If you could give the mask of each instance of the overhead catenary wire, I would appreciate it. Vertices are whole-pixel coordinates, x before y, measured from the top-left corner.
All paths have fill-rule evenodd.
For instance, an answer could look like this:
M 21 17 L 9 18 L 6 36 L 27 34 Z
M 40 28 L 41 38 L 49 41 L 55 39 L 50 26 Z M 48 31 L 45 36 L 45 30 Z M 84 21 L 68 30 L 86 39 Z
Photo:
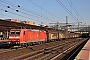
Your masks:
M 30 18 L 22 15 L 16 14 L 18 13 L 11 12 L 7 10 L 1 9 L 2 10 L 6 12 L 8 12 L 12 14 L 20 16 L 31 20 L 35 20 L 36 19 L 32 19 Z M 15 11 L 17 9 L 12 8 L 11 9 Z M 7 6 L 3 5 L 1 6 L 5 7 Z M 19 11 L 20 12 L 26 14 L 26 13 Z M 36 21 L 38 21 L 37 19 Z M 39 22 L 41 22 L 40 20 Z
M 70 1 L 71 0 L 67 0 L 67 1 L 69 4 L 72 10 L 71 10 L 71 14 L 72 12 L 73 14 L 72 9 L 73 10 L 77 16 L 77 21 L 78 19 L 78 13 L 77 12 L 72 5 Z
M 9 11 L 2 9 L 0 9 L 0 10 L 11 13 L 12 14 L 23 17 L 24 18 L 31 19 L 31 18 L 23 16 L 24 15 L 20 15 Z M 40 20 L 39 22 L 41 22 Z M 33 20 L 33 19 L 32 18 L 32 20 Z
M 71 1 L 69 0 L 67 0 L 70 6 L 71 6 L 71 10 L 72 8 L 77 15 L 78 15 L 77 11 L 76 11 L 74 6 L 73 6 Z
M 37 16 L 39 16 L 39 18 L 46 19 L 46 20 L 49 19 L 49 21 L 53 21 L 56 22 L 48 17 L 41 16 L 41 15 L 35 12 L 33 12 L 29 10 L 22 7 L 18 8 L 26 12 L 31 13 Z M 10 5 L 14 7 L 18 7 L 14 4 L 10 3 L 9 2 L 5 0 L 5 1 L 0 0 L 2 2 L 6 4 Z
M 70 2 L 68 1 L 70 0 L 67 0 L 71 8 L 71 12 L 72 14 L 72 10 L 73 8 Z M 76 14 L 76 11 L 75 12 Z
M 81 22 L 77 19 L 79 18 L 76 18 L 74 14 L 72 14 L 70 10 L 64 6 L 64 5 L 60 0 L 56 0 L 57 3 L 62 7 L 64 7 L 62 8 L 66 10 L 65 11 L 71 15 L 75 20 Z
M 15 19 L 24 20 L 22 19 L 13 17 L 8 15 L 2 14 L 0 14 L 2 16 L 0 18 L 3 19 Z M 7 17 L 9 18 L 6 18 Z
M 59 4 L 61 6 L 73 17 L 76 21 L 79 21 L 71 12 L 68 8 L 66 8 L 60 0 L 56 0 Z
M 9 4 L 10 5 L 16 7 L 16 6 Z M 23 9 L 22 8 L 22 10 L 23 10 Z M 28 10 L 28 12 L 29 12 L 29 11 Z
M 12 15 L 8 15 L 6 14 L 0 13 L 1 16 L 0 17 L 2 19 L 17 19 L 22 20 L 24 19 L 20 19 L 18 18 L 12 17 Z M 6 10 L 2 10 L 1 8 L 0 12 L 4 12 Z M 6 11 L 8 12 L 7 9 Z
M 79 13 L 75 7 L 71 0 L 69 0 L 72 6 L 75 11 L 75 13 L 81 18 L 79 19 L 84 21 Z
M 79 13 L 75 7 L 71 0 L 67 0 L 69 4 L 77 16 L 78 20 L 81 19 L 79 20 L 84 21 Z M 82 22 L 77 22 L 78 24 Z
M 12 13 L 10 13 L 15 15 L 21 16 L 22 18 L 27 18 L 27 19 L 35 20 L 35 19 L 31 19 L 32 18 L 26 17 L 13 12 L 10 12 L 11 11 L 5 10 L 5 9 L 0 9 L 6 12 Z M 2 4 L 3 7 L 8 7 L 6 5 Z M 10 8 L 10 9 L 15 10 L 14 8 Z M 23 12 L 20 11 L 19 12 L 26 14 Z M 41 22 L 40 20 L 39 22 Z M 1 3 L 0 3 L 1 4 Z M 37 20 L 36 20 L 37 21 Z
M 11 7 L 9 8 L 15 11 L 16 10 L 16 12 L 18 12 L 28 15 L 33 17 L 34 15 L 29 14 L 21 11 L 19 10 L 17 10 L 15 8 L 11 8 Z M 6 5 L 2 4 L 0 4 L 4 7 L 6 7 Z M 7 7 L 9 7 L 8 5 Z
M 57 18 L 58 18 L 58 17 L 45 9 L 33 2 L 34 1 L 29 0 L 29 1 L 38 7 L 47 12 L 53 16 Z

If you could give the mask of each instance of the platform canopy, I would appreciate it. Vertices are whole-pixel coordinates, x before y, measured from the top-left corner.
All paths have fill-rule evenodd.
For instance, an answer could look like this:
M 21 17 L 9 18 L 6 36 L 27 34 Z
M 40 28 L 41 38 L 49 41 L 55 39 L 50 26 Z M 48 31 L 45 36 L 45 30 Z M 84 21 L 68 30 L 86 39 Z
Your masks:
M 32 25 L 22 23 L 16 22 L 5 20 L 0 19 L 0 31 L 9 31 L 10 29 L 17 28 L 18 29 L 19 27 L 19 29 L 23 28 L 32 29 L 40 29 L 44 30 L 47 29 L 52 30 L 52 28 L 48 28 L 40 26 Z

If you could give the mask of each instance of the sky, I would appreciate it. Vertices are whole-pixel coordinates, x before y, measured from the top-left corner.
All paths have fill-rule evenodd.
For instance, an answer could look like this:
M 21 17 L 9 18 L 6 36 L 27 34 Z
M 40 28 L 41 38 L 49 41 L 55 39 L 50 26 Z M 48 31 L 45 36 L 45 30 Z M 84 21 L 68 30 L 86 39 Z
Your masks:
M 32 21 L 36 23 L 34 24 L 40 24 L 42 23 L 48 25 L 50 23 L 54 23 L 58 22 L 61 23 L 65 23 L 66 21 L 66 16 L 68 16 L 68 23 L 82 22 L 83 24 L 87 23 L 85 24 L 90 24 L 90 19 L 89 21 L 90 17 L 90 7 L 89 9 L 90 4 L 90 0 L 0 0 L 0 18 L 11 19 L 18 19 L 22 21 L 26 20 L 28 21 Z M 64 8 L 60 5 L 60 2 L 63 4 Z M 10 8 L 7 8 L 8 5 Z M 19 12 L 16 12 L 17 9 Z M 5 12 L 5 10 L 7 11 L 9 12 Z M 17 6 L 19 5 L 20 7 Z M 71 16 L 73 15 L 74 17 Z M 65 9 L 66 7 L 66 11 Z

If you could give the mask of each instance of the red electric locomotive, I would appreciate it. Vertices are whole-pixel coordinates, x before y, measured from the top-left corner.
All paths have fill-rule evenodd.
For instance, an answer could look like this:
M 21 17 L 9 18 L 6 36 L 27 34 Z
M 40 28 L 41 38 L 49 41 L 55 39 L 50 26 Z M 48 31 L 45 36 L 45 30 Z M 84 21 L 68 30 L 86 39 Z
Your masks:
M 33 30 L 27 29 L 12 29 L 10 30 L 9 39 L 9 43 L 12 44 L 12 43 L 17 44 L 26 44 L 31 42 L 35 42 L 46 41 L 47 39 L 46 31 L 42 30 L 38 30 L 32 29 Z

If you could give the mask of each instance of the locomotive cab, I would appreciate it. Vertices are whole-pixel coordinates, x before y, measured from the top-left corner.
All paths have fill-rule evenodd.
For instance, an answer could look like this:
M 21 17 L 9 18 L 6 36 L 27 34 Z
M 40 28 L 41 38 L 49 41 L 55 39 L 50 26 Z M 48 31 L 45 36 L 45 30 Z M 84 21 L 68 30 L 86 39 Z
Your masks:
M 12 44 L 10 43 L 15 44 L 19 44 L 20 40 L 20 34 L 21 30 L 17 30 L 16 28 L 16 30 L 14 29 L 10 31 L 9 38 L 9 44 Z

